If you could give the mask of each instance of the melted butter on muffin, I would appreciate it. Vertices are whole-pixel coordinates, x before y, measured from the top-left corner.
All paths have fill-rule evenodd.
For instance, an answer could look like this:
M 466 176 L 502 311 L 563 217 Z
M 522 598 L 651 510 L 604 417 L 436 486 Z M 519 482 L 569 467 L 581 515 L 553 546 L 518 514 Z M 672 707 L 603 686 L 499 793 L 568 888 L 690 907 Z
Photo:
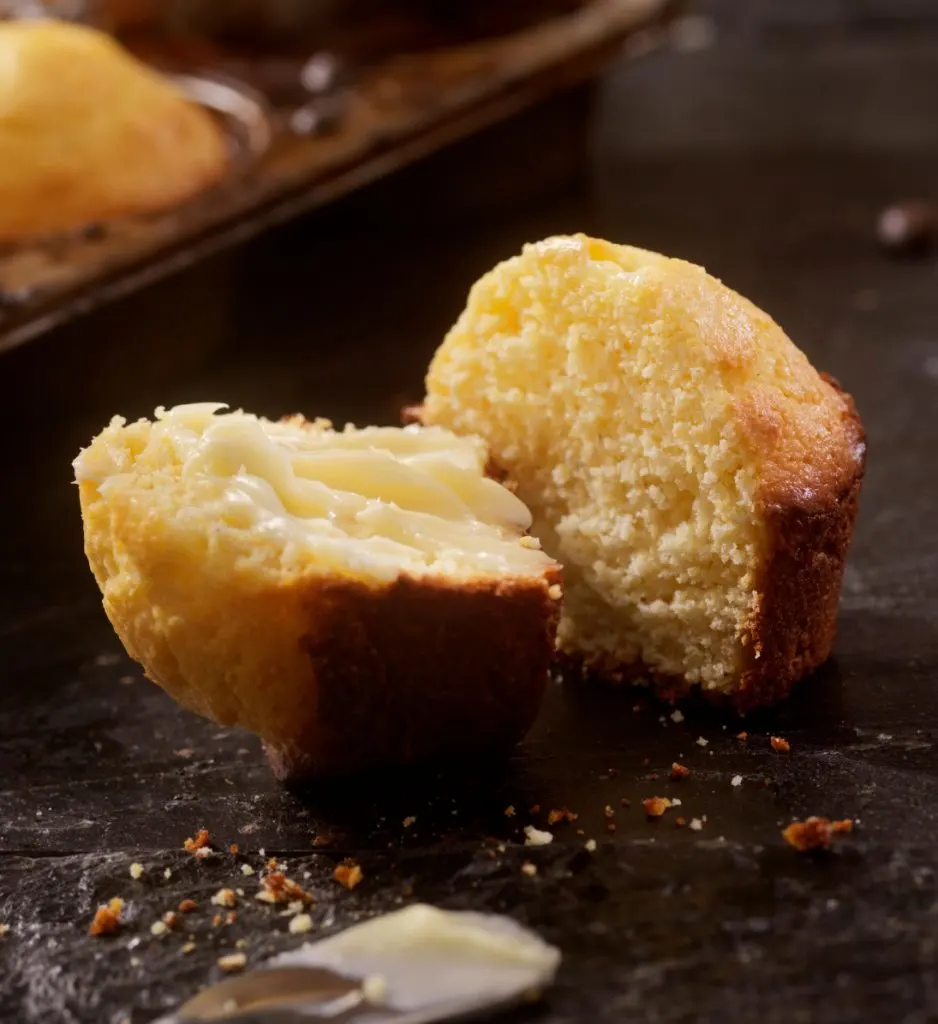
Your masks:
M 77 481 L 94 486 L 105 501 L 136 491 L 155 505 L 165 500 L 187 511 L 175 526 L 210 524 L 214 532 L 226 527 L 264 554 L 272 566 L 302 571 L 337 571 L 385 579 L 397 575 L 405 564 L 414 573 L 484 574 L 488 568 L 495 572 L 541 573 L 550 561 L 542 552 L 520 542 L 531 523 L 530 512 L 514 494 L 485 475 L 485 449 L 478 441 L 460 438 L 440 428 L 377 428 L 334 430 L 325 420 L 310 424 L 298 419 L 277 424 L 243 412 L 221 413 L 224 405 L 204 403 L 157 410 L 155 421 L 127 425 L 120 417 L 74 461 Z
M 128 651 L 155 681 L 184 705 L 221 723 L 240 725 L 262 736 L 278 775 L 296 778 L 464 752 L 504 751 L 524 735 L 537 713 L 547 679 L 561 594 L 559 568 L 526 533 L 531 514 L 509 490 L 485 475 L 488 455 L 483 444 L 436 427 L 334 429 L 325 421 L 306 422 L 299 416 L 277 423 L 209 402 L 158 411 L 153 421 L 126 422 L 117 416 L 75 460 L 87 553 L 108 616 Z

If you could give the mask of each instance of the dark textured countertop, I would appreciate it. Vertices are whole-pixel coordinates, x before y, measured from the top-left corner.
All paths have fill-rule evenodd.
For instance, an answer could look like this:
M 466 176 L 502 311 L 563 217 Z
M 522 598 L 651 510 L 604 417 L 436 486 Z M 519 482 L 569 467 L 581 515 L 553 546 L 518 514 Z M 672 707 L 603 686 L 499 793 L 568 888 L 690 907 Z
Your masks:
M 315 893 L 318 931 L 393 907 L 409 895 L 449 906 L 508 911 L 563 948 L 565 965 L 544 1006 L 525 1015 L 548 1022 L 923 1022 L 938 1019 L 938 628 L 938 260 L 893 261 L 876 250 L 871 227 L 884 203 L 938 190 L 938 25 L 908 1 L 895 23 L 843 27 L 835 4 L 813 4 L 817 25 L 781 17 L 726 16 L 716 45 L 695 53 L 664 52 L 621 67 L 600 90 L 596 139 L 586 174 L 565 188 L 533 186 L 520 169 L 537 163 L 549 179 L 559 163 L 549 141 L 557 110 L 530 118 L 545 158 L 499 135 L 466 166 L 466 147 L 140 297 L 0 360 L 0 422 L 6 439 L 0 525 L 0 920 L 0 1020 L 144 1023 L 218 974 L 214 959 L 244 938 L 249 961 L 299 942 L 276 912 L 250 898 L 258 882 L 237 866 L 277 855 Z M 698 260 L 773 313 L 814 360 L 853 392 L 869 433 L 869 471 L 845 585 L 835 658 L 782 708 L 746 723 L 748 743 L 738 741 L 739 722 L 686 708 L 683 723 L 631 692 L 605 692 L 589 685 L 552 686 L 540 723 L 509 764 L 399 773 L 293 794 L 274 784 L 254 738 L 216 727 L 178 709 L 125 658 L 104 617 L 84 558 L 68 461 L 114 411 L 134 416 L 184 399 L 221 399 L 272 415 L 292 411 L 390 423 L 401 402 L 420 396 L 421 369 L 475 276 L 527 239 L 579 228 Z M 857 830 L 826 857 L 802 857 L 782 842 L 780 827 L 809 813 L 858 819 Z M 564 805 L 580 813 L 547 848 L 521 847 L 521 827 Z M 121 935 L 96 941 L 85 934 L 96 905 L 114 895 L 128 901 Z M 182 933 L 152 938 L 148 925 L 189 895 L 201 904 L 184 922 L 197 944 L 187 955 Z M 443 216 L 478 178 L 493 178 L 505 194 L 473 216 Z M 222 884 L 246 889 L 236 923 L 212 927 L 208 898 Z M 202 825 L 227 852 L 199 863 L 180 847 Z M 366 877 L 352 893 L 330 880 L 335 862 L 353 855 Z M 683 802 L 658 822 L 645 822 L 640 799 L 660 793 Z M 676 814 L 707 819 L 699 833 L 675 827 Z M 684 783 L 667 780 L 673 759 L 694 771 Z M 790 740 L 789 755 L 770 750 L 770 734 Z M 132 861 L 146 867 L 139 882 L 128 875 Z

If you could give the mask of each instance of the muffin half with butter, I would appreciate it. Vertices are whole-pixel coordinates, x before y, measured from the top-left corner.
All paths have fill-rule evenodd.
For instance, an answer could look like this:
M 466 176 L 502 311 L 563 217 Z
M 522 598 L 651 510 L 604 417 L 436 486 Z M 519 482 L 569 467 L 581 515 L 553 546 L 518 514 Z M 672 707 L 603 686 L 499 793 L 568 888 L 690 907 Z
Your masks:
M 503 751 L 523 737 L 537 714 L 547 677 L 561 592 L 559 568 L 526 533 L 531 515 L 515 494 L 486 476 L 487 453 L 483 444 L 435 427 L 343 429 L 297 417 L 276 423 L 213 403 L 158 409 L 153 421 L 126 422 L 118 416 L 75 460 L 87 556 L 103 595 L 104 609 L 130 655 L 142 664 L 150 678 L 186 707 L 223 724 L 241 726 L 262 737 L 277 776 L 291 779 L 340 773 L 470 751 Z
M 422 421 L 481 438 L 535 517 L 532 531 L 565 567 L 565 602 L 558 640 L 561 651 L 608 677 L 649 682 L 669 698 L 697 689 L 743 708 L 772 703 L 828 657 L 833 642 L 839 593 L 865 465 L 865 436 L 850 397 L 821 374 L 767 314 L 694 264 L 580 235 L 543 240 L 493 269 L 473 286 L 466 308 L 438 350 L 429 369 Z
M 108 36 L 89 27 L 50 19 L 0 22 L 0 242 L 16 242 L 124 216 L 166 209 L 218 182 L 228 170 L 228 153 L 225 135 L 207 112 L 189 101 L 171 81 L 143 64 Z

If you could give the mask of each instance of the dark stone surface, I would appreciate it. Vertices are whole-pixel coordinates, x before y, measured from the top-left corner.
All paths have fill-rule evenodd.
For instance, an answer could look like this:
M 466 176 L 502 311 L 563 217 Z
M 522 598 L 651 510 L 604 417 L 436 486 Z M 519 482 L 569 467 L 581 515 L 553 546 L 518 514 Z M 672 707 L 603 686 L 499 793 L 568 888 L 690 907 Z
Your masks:
M 938 489 L 934 472 L 938 430 L 938 261 L 888 261 L 874 245 L 878 209 L 901 197 L 936 194 L 938 37 L 913 3 L 914 31 L 811 33 L 793 17 L 760 35 L 750 19 L 727 17 L 725 37 L 704 53 L 657 55 L 616 71 L 605 86 L 589 180 L 525 203 L 516 190 L 477 219 L 438 227 L 445 188 L 424 188 L 432 164 L 274 235 L 249 250 L 31 346 L 0 363 L 0 421 L 6 441 L 0 525 L 0 923 L 0 1020 L 144 1023 L 216 975 L 215 958 L 245 937 L 250 961 L 298 942 L 275 911 L 251 899 L 258 879 L 242 876 L 235 862 L 263 863 L 259 849 L 287 859 L 290 873 L 313 889 L 320 930 L 393 907 L 406 893 L 449 906 L 506 910 L 564 948 L 565 964 L 539 1019 L 554 1022 L 923 1022 L 937 1019 L 938 635 Z M 869 474 L 846 582 L 835 658 L 785 706 L 748 723 L 748 744 L 735 740 L 740 723 L 688 707 L 680 724 L 633 692 L 605 692 L 586 685 L 553 686 L 537 729 L 510 763 L 399 773 L 292 794 L 273 783 L 255 739 L 201 721 L 174 706 L 125 659 L 104 617 L 84 560 L 68 460 L 113 412 L 141 415 L 158 403 L 221 398 L 273 416 L 289 410 L 390 423 L 400 403 L 419 396 L 422 367 L 477 275 L 526 239 L 579 228 L 699 260 L 773 313 L 816 362 L 854 393 L 870 436 Z M 859 818 L 858 830 L 827 857 L 801 857 L 782 842 L 780 827 L 810 813 Z M 522 826 L 565 804 L 581 816 L 544 849 L 521 847 Z M 125 926 L 115 939 L 90 939 L 86 928 L 98 903 L 116 894 L 128 901 Z M 187 895 L 201 903 L 183 922 L 198 944 L 187 956 L 181 933 L 153 939 L 148 925 Z M 207 899 L 222 883 L 246 889 L 236 923 L 213 928 Z M 242 852 L 196 863 L 180 846 L 201 825 Z M 366 880 L 350 894 L 331 881 L 332 866 L 348 854 L 361 861 Z M 656 824 L 645 822 L 639 801 L 657 793 L 683 801 Z M 501 169 L 467 162 L 453 189 Z M 674 827 L 676 815 L 707 818 L 700 833 Z M 694 770 L 683 784 L 666 779 L 672 759 Z M 790 739 L 790 755 L 770 751 L 770 733 Z M 127 871 L 136 859 L 147 869 L 139 883 Z M 519 873 L 528 858 L 540 868 L 534 879 Z M 615 810 L 616 833 L 607 832 L 606 804 Z M 581 849 L 587 836 L 600 843 L 593 857 Z

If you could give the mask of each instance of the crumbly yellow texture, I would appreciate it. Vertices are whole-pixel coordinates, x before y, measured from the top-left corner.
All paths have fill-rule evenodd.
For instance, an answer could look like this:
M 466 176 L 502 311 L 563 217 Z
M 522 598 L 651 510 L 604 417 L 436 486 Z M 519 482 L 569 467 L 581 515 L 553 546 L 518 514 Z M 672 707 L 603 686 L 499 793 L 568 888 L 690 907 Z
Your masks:
M 565 568 L 565 606 L 558 646 L 607 665 L 642 665 L 711 690 L 731 690 L 742 668 L 760 600 L 759 572 L 767 556 L 768 537 L 762 498 L 776 491 L 807 501 L 828 482 L 824 474 L 843 443 L 842 407 L 836 394 L 767 315 L 694 265 L 637 249 L 577 236 L 548 239 L 496 267 L 472 288 L 467 307 L 440 347 L 428 372 L 424 421 L 480 436 L 534 515 L 532 531 Z

